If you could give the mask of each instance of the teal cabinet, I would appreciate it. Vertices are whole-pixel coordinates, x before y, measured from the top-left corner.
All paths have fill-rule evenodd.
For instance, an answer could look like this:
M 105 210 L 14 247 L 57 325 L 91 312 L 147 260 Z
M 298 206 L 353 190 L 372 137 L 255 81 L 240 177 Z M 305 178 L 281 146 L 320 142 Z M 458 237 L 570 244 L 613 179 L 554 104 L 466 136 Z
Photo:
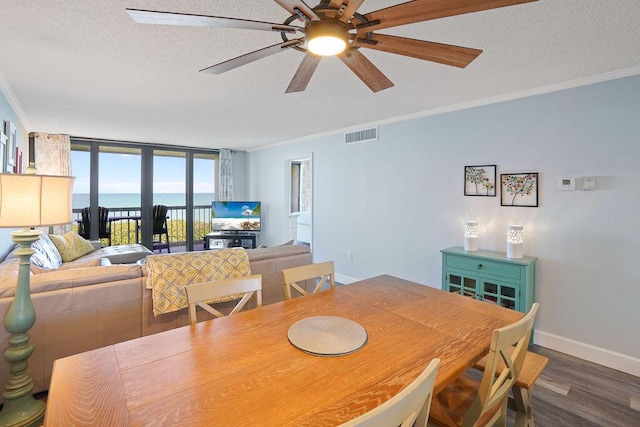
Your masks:
M 528 312 L 534 301 L 535 269 L 537 258 L 526 256 L 521 259 L 513 259 L 507 258 L 505 253 L 486 251 L 467 252 L 461 247 L 453 247 L 441 250 L 442 256 L 442 289 L 448 291 L 491 303 L 522 312 Z

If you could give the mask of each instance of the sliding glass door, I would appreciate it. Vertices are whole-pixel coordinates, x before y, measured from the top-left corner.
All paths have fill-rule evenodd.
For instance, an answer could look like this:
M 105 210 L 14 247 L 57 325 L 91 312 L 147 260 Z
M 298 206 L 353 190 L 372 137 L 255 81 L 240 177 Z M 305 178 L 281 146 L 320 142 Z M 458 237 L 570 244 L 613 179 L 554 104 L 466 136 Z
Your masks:
M 82 224 L 81 210 L 88 207 L 97 216 L 98 206 L 109 208 L 110 244 L 142 243 L 151 249 L 154 241 L 152 224 L 154 204 L 168 206 L 167 219 L 171 249 L 179 251 L 202 249 L 204 235 L 211 231 L 211 201 L 215 199 L 218 156 L 218 151 L 149 145 L 78 139 L 72 138 L 71 152 L 72 170 L 75 177 L 73 207 L 77 226 Z M 91 233 L 91 238 L 98 238 L 98 228 Z

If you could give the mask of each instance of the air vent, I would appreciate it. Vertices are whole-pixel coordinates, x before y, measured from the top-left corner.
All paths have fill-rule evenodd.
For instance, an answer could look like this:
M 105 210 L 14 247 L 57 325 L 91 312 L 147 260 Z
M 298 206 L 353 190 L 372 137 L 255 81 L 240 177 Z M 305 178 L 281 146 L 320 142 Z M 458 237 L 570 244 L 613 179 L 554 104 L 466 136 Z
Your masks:
M 377 140 L 378 138 L 378 127 L 347 133 L 345 135 L 345 144 L 357 143 L 362 142 Z

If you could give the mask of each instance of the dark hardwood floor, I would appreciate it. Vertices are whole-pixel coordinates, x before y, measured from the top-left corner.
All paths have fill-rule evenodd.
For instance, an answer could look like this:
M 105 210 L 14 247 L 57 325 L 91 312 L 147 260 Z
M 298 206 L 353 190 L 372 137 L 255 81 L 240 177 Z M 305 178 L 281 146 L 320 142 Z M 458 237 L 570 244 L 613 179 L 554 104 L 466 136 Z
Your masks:
M 534 421 L 537 427 L 589 427 L 593 426 L 614 427 L 640 427 L 640 378 L 533 344 L 530 350 L 548 357 L 550 361 L 534 387 L 534 401 L 533 405 Z M 513 425 L 515 418 L 513 411 L 508 412 L 508 425 Z M 474 372 L 474 376 L 480 377 L 481 373 Z

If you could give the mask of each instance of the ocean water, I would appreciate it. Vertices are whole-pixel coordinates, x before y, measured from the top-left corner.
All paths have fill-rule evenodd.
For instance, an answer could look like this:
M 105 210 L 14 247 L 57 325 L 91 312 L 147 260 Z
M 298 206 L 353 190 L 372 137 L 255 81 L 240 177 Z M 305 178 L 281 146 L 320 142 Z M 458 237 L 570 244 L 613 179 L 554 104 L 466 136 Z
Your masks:
M 101 193 L 99 196 L 99 205 L 109 208 L 120 208 L 125 207 L 130 208 L 141 207 L 140 194 L 134 193 Z M 185 206 L 186 202 L 186 195 L 183 193 L 154 193 L 153 204 L 160 204 L 170 206 Z M 90 198 L 88 193 L 78 193 L 73 194 L 72 205 L 74 209 L 79 209 L 90 206 Z M 206 205 L 210 206 L 215 197 L 215 193 L 194 193 L 194 205 Z

